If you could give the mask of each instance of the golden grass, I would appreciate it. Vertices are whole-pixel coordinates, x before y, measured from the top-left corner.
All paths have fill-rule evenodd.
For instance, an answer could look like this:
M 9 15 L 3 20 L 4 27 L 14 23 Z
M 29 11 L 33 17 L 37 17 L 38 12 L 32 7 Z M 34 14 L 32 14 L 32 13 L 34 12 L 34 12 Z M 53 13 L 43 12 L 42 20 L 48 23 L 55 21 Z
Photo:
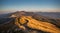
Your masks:
M 46 32 L 55 33 L 60 33 L 60 29 L 58 28 L 54 25 L 50 23 L 46 22 L 39 21 L 34 19 L 30 16 L 22 16 L 20 20 L 20 23 L 23 24 L 27 22 L 24 20 L 28 20 L 29 22 L 27 24 L 28 27 L 34 29 L 41 30 Z M 19 24 L 18 26 L 20 27 Z

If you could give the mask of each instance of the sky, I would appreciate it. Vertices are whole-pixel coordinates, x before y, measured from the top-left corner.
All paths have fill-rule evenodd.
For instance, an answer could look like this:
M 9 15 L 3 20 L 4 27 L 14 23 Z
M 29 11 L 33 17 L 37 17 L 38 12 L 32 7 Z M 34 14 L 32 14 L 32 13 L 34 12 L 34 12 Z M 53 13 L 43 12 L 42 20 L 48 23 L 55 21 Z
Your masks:
M 60 4 L 59 5 L 60 1 L 60 0 L 0 0 L 0 13 L 5 12 L 9 12 L 22 11 L 27 11 L 31 12 L 29 11 L 38 12 L 60 12 L 60 6 L 59 8 Z

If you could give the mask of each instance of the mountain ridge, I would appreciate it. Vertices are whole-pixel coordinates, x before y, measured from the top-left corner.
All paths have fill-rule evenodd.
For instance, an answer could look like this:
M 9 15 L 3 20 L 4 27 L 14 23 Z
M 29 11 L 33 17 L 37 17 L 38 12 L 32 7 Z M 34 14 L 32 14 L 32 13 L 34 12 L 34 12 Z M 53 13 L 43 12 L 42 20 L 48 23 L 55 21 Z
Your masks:
M 18 12 L 11 13 L 10 16 L 8 16 L 8 18 L 15 18 L 15 22 L 14 23 L 16 22 L 16 20 L 19 21 L 20 17 L 22 17 L 22 16 L 32 16 L 32 18 L 36 19 L 36 20 L 43 21 L 43 22 L 48 22 L 53 24 L 57 26 L 60 27 L 59 21 L 60 21 L 60 19 L 48 18 L 44 16 L 35 13 L 33 12 L 24 12 L 24 11 L 22 11 L 20 12 L 18 11 Z M 12 23 L 13 25 L 16 25 Z M 15 17 L 13 15 L 15 15 Z M 6 26 L 7 27 L 8 25 Z M 18 26 L 15 26 L 18 27 Z M 11 17 L 11 16 L 13 16 Z M 11 24 L 9 23 L 9 24 Z M 23 30 L 25 32 L 25 31 Z M 16 18 L 17 18 L 17 19 Z M 8 24 L 8 23 L 7 23 Z M 3 27 L 4 28 L 4 27 Z M 14 29 L 13 29 L 14 30 Z M 21 30 L 20 31 L 21 31 Z

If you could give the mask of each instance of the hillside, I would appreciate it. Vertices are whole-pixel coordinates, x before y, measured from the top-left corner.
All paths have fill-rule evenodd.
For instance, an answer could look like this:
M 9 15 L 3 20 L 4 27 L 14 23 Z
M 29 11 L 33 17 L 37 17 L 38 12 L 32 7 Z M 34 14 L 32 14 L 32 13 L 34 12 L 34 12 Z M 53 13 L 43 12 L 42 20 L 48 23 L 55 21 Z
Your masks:
M 18 32 L 18 33 L 47 33 L 47 32 L 43 31 L 45 29 L 41 30 L 37 28 L 38 27 L 34 28 L 33 27 L 32 28 L 31 27 L 29 28 L 30 25 L 29 25 L 29 23 L 28 24 L 29 26 L 27 26 L 26 21 L 29 22 L 29 20 L 25 20 L 23 19 L 20 21 L 21 17 L 23 18 L 23 16 L 31 16 L 32 18 L 31 18 L 31 22 L 34 22 L 34 24 L 37 24 L 38 25 L 37 23 L 39 22 L 36 22 L 36 21 L 42 22 L 41 23 L 48 23 L 47 25 L 49 25 L 48 27 L 50 26 L 51 27 L 49 24 L 49 23 L 54 24 L 52 25 L 53 30 L 56 29 L 55 27 L 60 28 L 60 19 L 59 18 L 51 18 L 50 17 L 49 18 L 45 16 L 37 14 L 33 12 L 24 12 L 24 11 L 19 12 L 19 11 L 9 14 L 7 18 L 3 18 L 2 19 L 0 18 L 0 31 L 1 33 L 5 33 L 6 32 L 6 33 L 17 33 Z M 53 25 L 55 26 L 54 28 Z M 35 19 L 36 21 L 34 21 Z M 24 21 L 24 22 L 21 22 Z M 44 25 L 44 24 L 41 24 Z M 44 28 L 44 27 L 41 27 Z M 23 23 L 21 24 L 21 23 Z M 36 22 L 36 23 L 35 22 Z M 32 25 L 33 26 L 33 25 Z M 36 26 L 36 25 L 35 25 Z M 46 26 L 46 25 L 45 25 Z

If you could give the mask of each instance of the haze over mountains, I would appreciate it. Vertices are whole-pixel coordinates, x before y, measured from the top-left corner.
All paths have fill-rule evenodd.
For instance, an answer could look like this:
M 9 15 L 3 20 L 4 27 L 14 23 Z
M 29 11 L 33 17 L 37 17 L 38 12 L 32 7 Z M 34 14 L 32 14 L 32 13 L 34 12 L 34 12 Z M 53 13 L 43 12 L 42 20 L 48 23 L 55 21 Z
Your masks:
M 43 16 L 50 17 L 56 18 L 60 18 L 60 12 L 33 12 L 35 13 Z M 0 16 L 1 17 L 5 16 L 4 17 L 7 15 L 11 14 L 12 12 L 8 13 L 1 13 Z M 13 11 L 13 13 L 14 13 L 14 12 Z
M 37 14 L 42 15 L 47 17 L 56 18 L 60 18 L 60 12 L 37 12 Z
M 26 29 L 28 29 L 28 30 L 25 30 L 25 31 L 23 30 L 21 31 L 21 29 L 19 30 L 18 26 L 16 26 L 15 22 L 19 22 L 20 17 L 22 17 L 22 16 L 32 16 L 32 18 L 33 18 L 38 21 L 47 22 L 56 25 L 56 27 L 60 28 L 60 12 L 50 12 L 50 13 L 49 12 L 25 12 L 25 11 L 17 11 L 17 12 L 13 12 L 13 13 L 2 14 L 2 15 L 0 15 L 0 28 L 1 28 L 1 31 L 0 32 L 10 32 L 11 33 L 12 32 L 12 33 L 15 32 L 15 33 L 19 32 L 20 33 L 23 31 L 23 32 L 25 32 L 25 33 L 32 33 L 32 30 L 34 32 L 35 31 L 36 33 L 40 33 L 41 32 L 42 33 L 43 31 L 38 31 L 38 30 L 35 30 L 27 27 Z M 22 25 L 26 27 L 25 25 Z M 6 28 L 5 30 L 4 28 Z M 16 18 L 17 17 L 17 19 Z M 14 16 L 15 15 L 15 16 Z M 18 21 L 17 20 L 18 20 Z M 33 21 L 33 20 L 32 20 Z M 16 29 L 17 29 L 17 30 Z M 15 31 L 16 30 L 16 31 Z M 30 30 L 31 30 L 31 31 Z M 45 33 L 45 32 L 44 33 Z

